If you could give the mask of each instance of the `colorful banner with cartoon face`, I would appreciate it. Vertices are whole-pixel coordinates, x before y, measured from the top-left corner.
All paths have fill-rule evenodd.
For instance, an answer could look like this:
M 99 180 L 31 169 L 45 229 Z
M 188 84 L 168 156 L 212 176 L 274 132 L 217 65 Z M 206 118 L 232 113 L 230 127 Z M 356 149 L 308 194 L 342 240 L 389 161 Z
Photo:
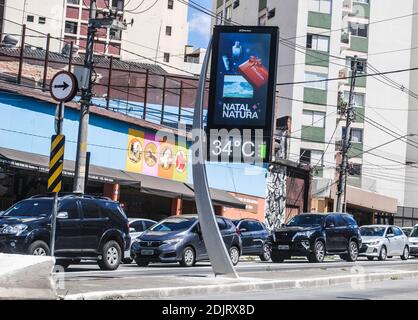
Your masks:
M 187 145 L 177 145 L 174 143 L 158 141 L 154 133 L 131 129 L 129 129 L 128 138 L 128 143 L 126 163 L 126 170 L 132 172 L 182 182 L 188 182 L 188 177 L 189 161 Z

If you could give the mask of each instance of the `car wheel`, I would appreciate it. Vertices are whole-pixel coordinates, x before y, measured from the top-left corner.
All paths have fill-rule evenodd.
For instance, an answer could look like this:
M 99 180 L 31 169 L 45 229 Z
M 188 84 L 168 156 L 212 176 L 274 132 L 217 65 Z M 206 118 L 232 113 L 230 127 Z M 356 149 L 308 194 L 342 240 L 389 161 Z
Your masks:
M 271 257 L 272 262 L 275 263 L 283 263 L 284 259 L 285 261 L 285 256 L 279 253 L 276 253 L 272 252 Z
M 308 258 L 309 262 L 314 263 L 320 263 L 324 260 L 326 252 L 324 243 L 321 241 L 317 241 L 314 246 L 314 252 L 309 255 Z
M 50 254 L 50 250 L 49 246 L 43 241 L 39 240 L 38 241 L 34 241 L 29 247 L 28 249 L 28 253 L 29 255 L 40 256 L 49 256 Z
M 349 262 L 353 262 L 357 261 L 359 251 L 357 242 L 353 241 L 350 241 L 348 248 L 348 253 L 346 256 L 346 261 Z
M 98 261 L 98 263 L 99 267 L 103 270 L 115 270 L 119 267 L 121 260 L 121 249 L 118 243 L 117 242 L 112 240 L 105 243 L 102 249 L 102 259 Z
M 267 243 L 266 242 L 263 246 L 263 255 L 262 253 L 259 257 L 261 261 L 269 261 L 271 258 L 271 246 Z
M 409 247 L 407 246 L 405 246 L 404 250 L 402 255 L 400 256 L 402 260 L 408 260 L 409 256 Z
M 240 256 L 240 252 L 238 248 L 234 246 L 230 248 L 229 252 L 231 261 L 234 266 L 236 266 L 238 264 Z
M 186 247 L 183 252 L 181 262 L 180 260 L 180 265 L 183 267 L 191 267 L 195 264 L 196 260 L 195 253 L 194 249 L 191 247 Z
M 366 258 L 370 261 L 373 261 L 374 259 L 374 257 L 368 257 Z
M 138 259 L 135 259 L 136 264 L 140 267 L 147 267 L 149 265 L 149 261 L 137 258 Z
M 382 247 L 379 254 L 378 260 L 381 261 L 385 261 L 387 258 L 387 250 L 385 246 L 382 246 Z

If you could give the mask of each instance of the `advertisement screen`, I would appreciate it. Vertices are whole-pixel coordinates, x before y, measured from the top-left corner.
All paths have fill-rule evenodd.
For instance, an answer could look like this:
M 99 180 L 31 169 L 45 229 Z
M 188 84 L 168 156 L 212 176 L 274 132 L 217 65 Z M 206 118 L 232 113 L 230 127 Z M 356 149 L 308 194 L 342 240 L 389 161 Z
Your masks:
M 216 128 L 227 127 L 239 128 L 266 127 L 267 122 L 271 120 L 274 98 L 272 98 L 272 83 L 275 83 L 276 68 L 277 36 L 271 28 L 255 27 L 238 29 L 237 27 L 215 27 L 214 53 L 211 78 L 213 82 L 210 98 L 210 106 L 209 115 L 211 124 Z
M 213 36 L 213 49 L 211 65 L 209 103 L 208 108 L 207 135 L 212 129 L 217 130 L 226 129 L 230 131 L 241 132 L 240 142 L 234 134 L 230 143 L 225 138 L 223 143 L 218 139 L 209 136 L 210 143 L 208 151 L 210 156 L 219 156 L 231 153 L 231 142 L 233 147 L 253 145 L 251 154 L 255 154 L 262 157 L 263 161 L 268 162 L 271 148 L 276 88 L 278 42 L 279 32 L 277 27 L 215 26 Z M 254 136 L 247 138 L 242 135 L 243 130 L 253 130 L 255 136 L 255 130 L 262 130 L 262 140 L 261 145 L 257 145 Z M 242 158 L 246 157 L 247 152 L 242 151 Z

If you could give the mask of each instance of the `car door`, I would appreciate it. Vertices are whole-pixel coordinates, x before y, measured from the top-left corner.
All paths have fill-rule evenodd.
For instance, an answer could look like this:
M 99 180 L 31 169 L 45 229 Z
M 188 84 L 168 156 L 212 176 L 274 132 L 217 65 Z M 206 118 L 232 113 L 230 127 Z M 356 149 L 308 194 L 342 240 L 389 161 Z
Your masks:
M 252 221 L 251 223 L 250 221 L 250 228 L 252 231 L 252 240 L 253 238 L 252 253 L 253 253 L 257 255 L 262 253 L 263 251 L 263 247 L 267 234 L 266 236 L 267 231 L 266 231 L 261 223 L 256 221 Z
M 253 233 L 251 229 L 250 222 L 246 220 L 244 220 L 239 223 L 238 228 L 239 228 L 242 242 L 243 249 L 242 247 L 243 254 L 247 254 L 252 252 L 253 250 Z
M 339 233 L 337 229 L 336 228 L 335 215 L 329 215 L 325 218 L 325 222 L 326 250 L 329 251 L 337 251 L 339 238 Z
M 208 254 L 207 253 L 199 223 L 195 223 L 197 224 L 191 229 L 191 243 L 195 249 L 196 251 L 196 256 L 197 260 L 203 260 L 208 258 Z
M 73 199 L 66 199 L 61 201 L 58 211 L 56 222 L 56 242 L 55 249 L 56 253 L 75 253 L 81 250 L 82 246 L 81 225 L 81 221 L 79 204 L 77 200 Z
M 130 223 L 130 228 L 134 229 L 135 231 L 130 232 L 131 239 L 133 240 L 140 236 L 145 230 L 145 228 L 144 221 L 140 220 L 136 220 L 138 221 L 132 221 L 134 222 Z
M 348 242 L 350 238 L 350 236 L 348 228 L 348 223 L 343 219 L 342 215 L 338 214 L 335 217 L 336 236 L 337 240 L 336 245 L 336 250 L 338 251 L 342 251 L 347 250 L 348 246 Z
M 93 199 L 82 199 L 81 201 L 82 215 L 81 228 L 83 244 L 83 252 L 96 252 L 99 246 L 100 241 L 102 236 L 106 230 L 106 225 L 109 220 L 109 218 L 103 214 L 99 204 Z
M 395 236 L 395 243 L 396 245 L 397 255 L 402 255 L 406 244 L 405 238 L 406 239 L 401 229 L 397 227 L 393 227 L 394 232 Z
M 219 217 L 217 218 L 216 218 L 219 229 L 226 246 L 227 250 L 228 248 L 228 251 L 232 244 L 235 233 L 235 231 L 231 228 L 228 227 L 228 225 L 224 219 Z
M 398 250 L 397 245 L 393 228 L 392 227 L 388 227 L 386 231 L 387 245 L 387 252 L 388 256 L 392 256 L 398 254 L 399 248 Z

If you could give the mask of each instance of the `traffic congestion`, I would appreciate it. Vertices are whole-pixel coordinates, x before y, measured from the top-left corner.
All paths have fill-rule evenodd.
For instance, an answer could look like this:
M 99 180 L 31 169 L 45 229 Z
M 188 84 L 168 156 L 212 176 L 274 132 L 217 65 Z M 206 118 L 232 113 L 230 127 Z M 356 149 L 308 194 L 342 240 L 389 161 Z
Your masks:
M 86 260 L 94 260 L 102 270 L 116 270 L 122 264 L 136 263 L 139 267 L 145 267 L 153 263 L 178 263 L 183 267 L 193 267 L 197 262 L 209 260 L 197 215 L 187 215 L 171 216 L 158 222 L 147 219 L 128 219 L 120 204 L 104 197 L 85 195 L 72 193 L 60 194 L 55 243 L 56 264 L 66 268 Z M 237 265 L 243 256 L 256 256 L 262 261 L 278 263 L 297 257 L 306 257 L 310 263 L 322 263 L 326 256 L 337 256 L 348 262 L 355 262 L 360 257 L 382 261 L 395 257 L 405 260 L 418 256 L 418 225 L 411 229 L 408 237 L 401 228 L 391 225 L 366 225 L 359 227 L 356 221 L 351 215 L 343 213 L 305 213 L 296 216 L 271 233 L 262 222 L 254 219 L 243 219 L 233 220 L 220 216 L 216 216 L 217 225 L 233 265 Z M 53 196 L 48 194 L 31 197 L 15 204 L 8 209 L 0 213 L 0 253 L 6 253 L 45 256 L 51 254 L 50 242 L 51 236 L 51 212 L 53 204 Z

